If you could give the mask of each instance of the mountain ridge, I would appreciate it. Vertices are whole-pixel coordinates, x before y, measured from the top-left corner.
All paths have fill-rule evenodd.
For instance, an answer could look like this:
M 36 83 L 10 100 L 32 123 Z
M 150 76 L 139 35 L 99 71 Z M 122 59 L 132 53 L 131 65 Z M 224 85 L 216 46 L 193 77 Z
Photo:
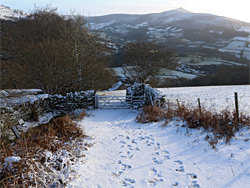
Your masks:
M 88 19 L 99 18 L 103 17 L 116 16 L 143 16 L 156 15 L 163 14 L 180 13 L 193 14 L 195 15 L 214 16 L 222 18 L 227 19 L 244 23 L 250 25 L 250 22 L 248 22 L 237 19 L 224 16 L 215 15 L 210 13 L 195 13 L 181 7 L 178 7 L 180 8 L 164 11 L 156 13 L 151 13 L 137 14 L 121 13 L 115 13 L 109 14 L 98 16 L 89 16 L 84 18 Z
M 221 16 L 204 13 L 193 13 L 182 8 L 176 9 L 159 13 L 141 14 L 112 14 L 103 16 L 87 17 L 85 18 L 93 31 L 99 33 L 103 38 L 107 39 L 113 43 L 122 44 L 139 40 L 160 43 L 168 47 L 176 49 L 179 53 L 179 54 L 192 52 L 195 53 L 198 51 L 202 53 L 206 50 L 206 54 L 215 52 L 222 53 L 229 53 L 239 58 L 245 58 L 250 60 L 250 23 Z
M 26 17 L 28 14 L 21 10 L 13 9 L 9 7 L 4 5 L 0 5 L 0 21 L 1 19 L 4 20 L 13 20 Z

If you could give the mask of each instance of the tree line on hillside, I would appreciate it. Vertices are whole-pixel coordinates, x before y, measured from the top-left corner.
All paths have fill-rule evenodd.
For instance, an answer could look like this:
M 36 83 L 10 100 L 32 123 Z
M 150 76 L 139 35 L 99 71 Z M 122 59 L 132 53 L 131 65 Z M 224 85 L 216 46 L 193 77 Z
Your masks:
M 249 65 L 245 66 L 235 66 L 225 65 L 221 65 L 216 68 L 217 70 L 208 74 L 204 76 L 200 76 L 193 79 L 192 80 L 183 78 L 173 79 L 167 79 L 163 82 L 159 83 L 160 82 L 154 82 L 154 87 L 179 87 L 200 86 L 205 86 L 226 85 L 245 85 L 250 84 L 250 69 Z
M 36 9 L 30 15 L 25 18 L 14 21 L 2 21 L 1 30 L 1 70 L 0 74 L 1 78 L 1 82 L 0 89 L 41 88 L 44 92 L 53 94 L 58 93 L 63 94 L 67 92 L 94 89 L 108 89 L 115 81 L 114 73 L 111 72 L 109 68 L 112 63 L 112 53 L 108 48 L 105 42 L 92 32 L 85 20 L 80 15 L 63 16 L 58 14 L 56 9 L 48 7 L 44 8 Z M 160 70 L 161 67 L 169 67 L 174 68 L 176 65 L 176 57 L 174 52 L 154 43 L 138 42 L 129 43 L 125 48 L 126 64 L 132 66 L 135 74 L 132 79 L 139 82 L 144 82 L 148 77 L 156 75 Z

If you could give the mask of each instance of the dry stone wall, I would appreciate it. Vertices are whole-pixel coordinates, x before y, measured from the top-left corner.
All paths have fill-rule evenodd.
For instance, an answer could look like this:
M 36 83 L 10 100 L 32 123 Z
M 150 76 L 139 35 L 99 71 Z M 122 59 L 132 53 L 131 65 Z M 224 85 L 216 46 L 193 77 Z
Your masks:
M 163 95 L 159 93 L 159 91 L 157 89 L 153 88 L 146 84 L 142 83 L 134 83 L 134 84 L 126 89 L 126 95 L 129 96 L 143 96 L 145 100 L 143 105 L 152 105 L 156 103 L 160 103 L 156 105 L 161 105 L 159 106 L 164 107 L 165 103 L 165 100 Z
M 87 91 L 85 92 L 67 93 L 66 96 L 58 95 L 50 95 L 42 94 L 34 95 L 26 100 L 19 100 L 21 99 L 25 99 L 25 96 L 20 97 L 16 97 L 12 100 L 10 96 L 7 101 L 1 96 L 0 117 L 0 137 L 6 132 L 10 131 L 11 126 L 15 125 L 15 126 L 19 125 L 24 121 L 28 121 L 39 122 L 40 117 L 48 113 L 53 114 L 52 117 L 54 116 L 63 115 L 71 112 L 77 109 L 81 109 L 93 107 L 95 103 L 95 91 Z

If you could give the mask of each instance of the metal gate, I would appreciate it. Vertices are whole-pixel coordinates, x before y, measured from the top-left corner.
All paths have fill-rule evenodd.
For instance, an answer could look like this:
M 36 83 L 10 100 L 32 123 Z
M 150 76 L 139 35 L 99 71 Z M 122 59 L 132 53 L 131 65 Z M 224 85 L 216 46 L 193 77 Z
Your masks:
M 134 108 L 138 108 L 142 106 L 144 104 L 145 100 L 145 95 L 143 96 L 102 96 L 96 95 L 95 98 L 95 106 L 96 108 L 107 109 L 123 109 Z

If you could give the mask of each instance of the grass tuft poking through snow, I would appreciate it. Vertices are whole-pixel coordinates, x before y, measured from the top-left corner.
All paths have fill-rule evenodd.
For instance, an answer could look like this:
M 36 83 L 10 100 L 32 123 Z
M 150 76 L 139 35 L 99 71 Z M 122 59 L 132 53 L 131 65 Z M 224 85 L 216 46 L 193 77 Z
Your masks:
M 214 113 L 207 111 L 204 108 L 201 112 L 198 108 L 192 108 L 190 109 L 182 105 L 177 108 L 169 108 L 165 110 L 161 109 L 156 106 L 145 106 L 140 114 L 136 118 L 137 122 L 144 123 L 155 122 L 165 120 L 163 126 L 167 126 L 169 121 L 177 118 L 180 122 L 186 122 L 181 126 L 185 126 L 192 129 L 202 128 L 208 132 L 212 132 L 214 134 L 207 135 L 205 139 L 208 141 L 211 146 L 215 149 L 219 139 L 224 139 L 227 144 L 230 140 L 230 139 L 234 137 L 236 132 L 241 128 L 246 127 L 250 127 L 250 117 L 243 114 L 239 114 L 239 119 L 235 112 L 231 112 L 226 110 L 219 112 Z
M 78 126 L 79 125 L 68 116 L 64 116 L 53 119 L 50 123 L 31 129 L 27 132 L 21 135 L 22 139 L 16 140 L 12 143 L 8 143 L 8 141 L 1 140 L 0 153 L 0 187 L 46 187 L 50 186 L 55 187 L 63 187 L 74 177 L 74 173 L 71 169 L 71 166 L 74 165 L 79 157 L 83 157 L 82 151 L 86 148 L 83 142 L 83 140 L 86 136 L 82 129 Z M 10 161 L 5 159 L 11 159 L 16 158 L 20 159 Z M 81 117 L 83 117 L 87 114 L 82 114 Z

